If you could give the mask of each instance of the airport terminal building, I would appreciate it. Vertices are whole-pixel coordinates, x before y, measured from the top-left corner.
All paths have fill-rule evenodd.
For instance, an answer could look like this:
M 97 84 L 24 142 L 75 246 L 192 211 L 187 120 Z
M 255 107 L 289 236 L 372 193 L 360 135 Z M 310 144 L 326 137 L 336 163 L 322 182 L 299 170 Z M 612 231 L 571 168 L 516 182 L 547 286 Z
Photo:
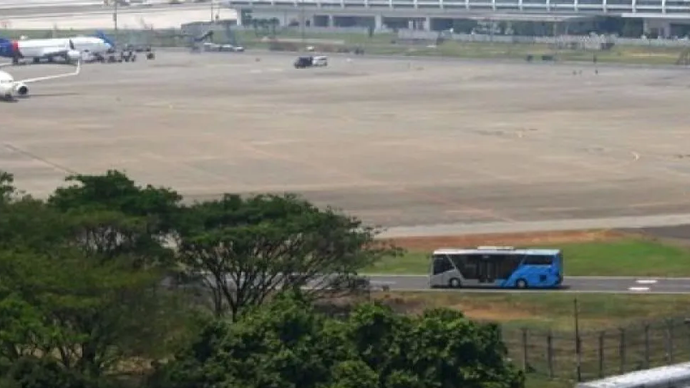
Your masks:
M 251 18 L 277 19 L 280 25 L 298 25 L 302 21 L 306 26 L 321 27 L 339 27 L 370 26 L 376 29 L 387 28 L 407 28 L 434 31 L 449 30 L 457 20 L 553 22 L 575 22 L 584 23 L 596 19 L 606 18 L 639 25 L 639 31 L 649 36 L 669 37 L 690 35 L 690 0 L 228 0 L 227 5 L 237 11 L 239 24 Z

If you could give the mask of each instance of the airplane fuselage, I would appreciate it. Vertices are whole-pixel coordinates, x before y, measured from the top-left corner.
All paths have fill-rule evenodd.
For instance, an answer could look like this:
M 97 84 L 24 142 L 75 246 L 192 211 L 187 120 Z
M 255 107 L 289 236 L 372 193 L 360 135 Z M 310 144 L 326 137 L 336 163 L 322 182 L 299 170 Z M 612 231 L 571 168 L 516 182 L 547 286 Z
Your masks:
M 85 52 L 103 54 L 107 52 L 111 49 L 111 45 L 99 38 L 95 37 L 76 37 L 72 38 L 36 39 L 12 41 L 9 45 L 6 45 L 4 50 L 0 50 L 0 56 L 15 58 L 51 59 L 55 57 L 67 57 L 67 53 L 76 52 L 83 53 Z

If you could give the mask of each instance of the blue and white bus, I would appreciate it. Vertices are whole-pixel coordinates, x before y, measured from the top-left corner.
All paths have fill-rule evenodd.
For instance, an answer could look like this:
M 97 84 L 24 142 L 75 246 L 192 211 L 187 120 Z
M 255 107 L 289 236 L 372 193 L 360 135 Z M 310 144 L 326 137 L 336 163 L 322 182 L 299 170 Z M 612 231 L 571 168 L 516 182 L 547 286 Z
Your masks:
M 561 250 L 555 249 L 517 249 L 513 247 L 503 247 L 485 246 L 468 249 L 439 249 L 433 252 L 430 269 L 429 284 L 431 288 L 452 288 L 486 286 L 504 288 L 558 288 L 563 282 L 563 258 Z

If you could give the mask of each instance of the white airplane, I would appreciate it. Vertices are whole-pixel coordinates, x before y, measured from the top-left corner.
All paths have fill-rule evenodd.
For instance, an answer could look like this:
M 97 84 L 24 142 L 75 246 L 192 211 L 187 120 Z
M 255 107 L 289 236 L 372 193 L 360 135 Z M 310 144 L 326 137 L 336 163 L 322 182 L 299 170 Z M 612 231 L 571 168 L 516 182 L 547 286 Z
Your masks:
M 6 101 L 13 101 L 15 96 L 26 97 L 29 91 L 27 84 L 37 82 L 67 77 L 75 76 L 79 74 L 81 69 L 81 60 L 77 61 L 76 70 L 73 72 L 46 76 L 19 80 L 15 80 L 13 76 L 4 71 L 0 70 L 0 98 Z M 11 66 L 13 63 L 0 64 L 0 67 Z
M 72 63 L 81 60 L 85 53 L 102 55 L 115 49 L 115 43 L 106 36 L 103 32 L 99 31 L 95 36 L 83 36 L 68 38 L 11 40 L 0 38 L 0 56 L 11 58 L 16 63 L 23 59 L 32 59 L 36 63 L 43 59 L 51 61 L 57 58 L 63 58 L 65 62 Z

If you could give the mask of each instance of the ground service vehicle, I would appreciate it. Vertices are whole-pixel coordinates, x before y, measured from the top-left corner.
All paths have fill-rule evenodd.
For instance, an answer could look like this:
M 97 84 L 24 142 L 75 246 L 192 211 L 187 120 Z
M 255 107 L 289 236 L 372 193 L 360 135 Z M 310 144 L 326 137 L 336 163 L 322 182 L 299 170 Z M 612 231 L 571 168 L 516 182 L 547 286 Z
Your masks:
M 304 56 L 298 57 L 294 64 L 294 68 L 320 67 L 324 67 L 328 65 L 328 60 L 326 56 Z
M 429 282 L 430 288 L 452 288 L 486 286 L 502 288 L 558 288 L 563 282 L 563 261 L 562 252 L 557 249 L 518 249 L 511 247 L 478 247 L 469 249 L 441 249 L 434 251 L 431 260 Z

